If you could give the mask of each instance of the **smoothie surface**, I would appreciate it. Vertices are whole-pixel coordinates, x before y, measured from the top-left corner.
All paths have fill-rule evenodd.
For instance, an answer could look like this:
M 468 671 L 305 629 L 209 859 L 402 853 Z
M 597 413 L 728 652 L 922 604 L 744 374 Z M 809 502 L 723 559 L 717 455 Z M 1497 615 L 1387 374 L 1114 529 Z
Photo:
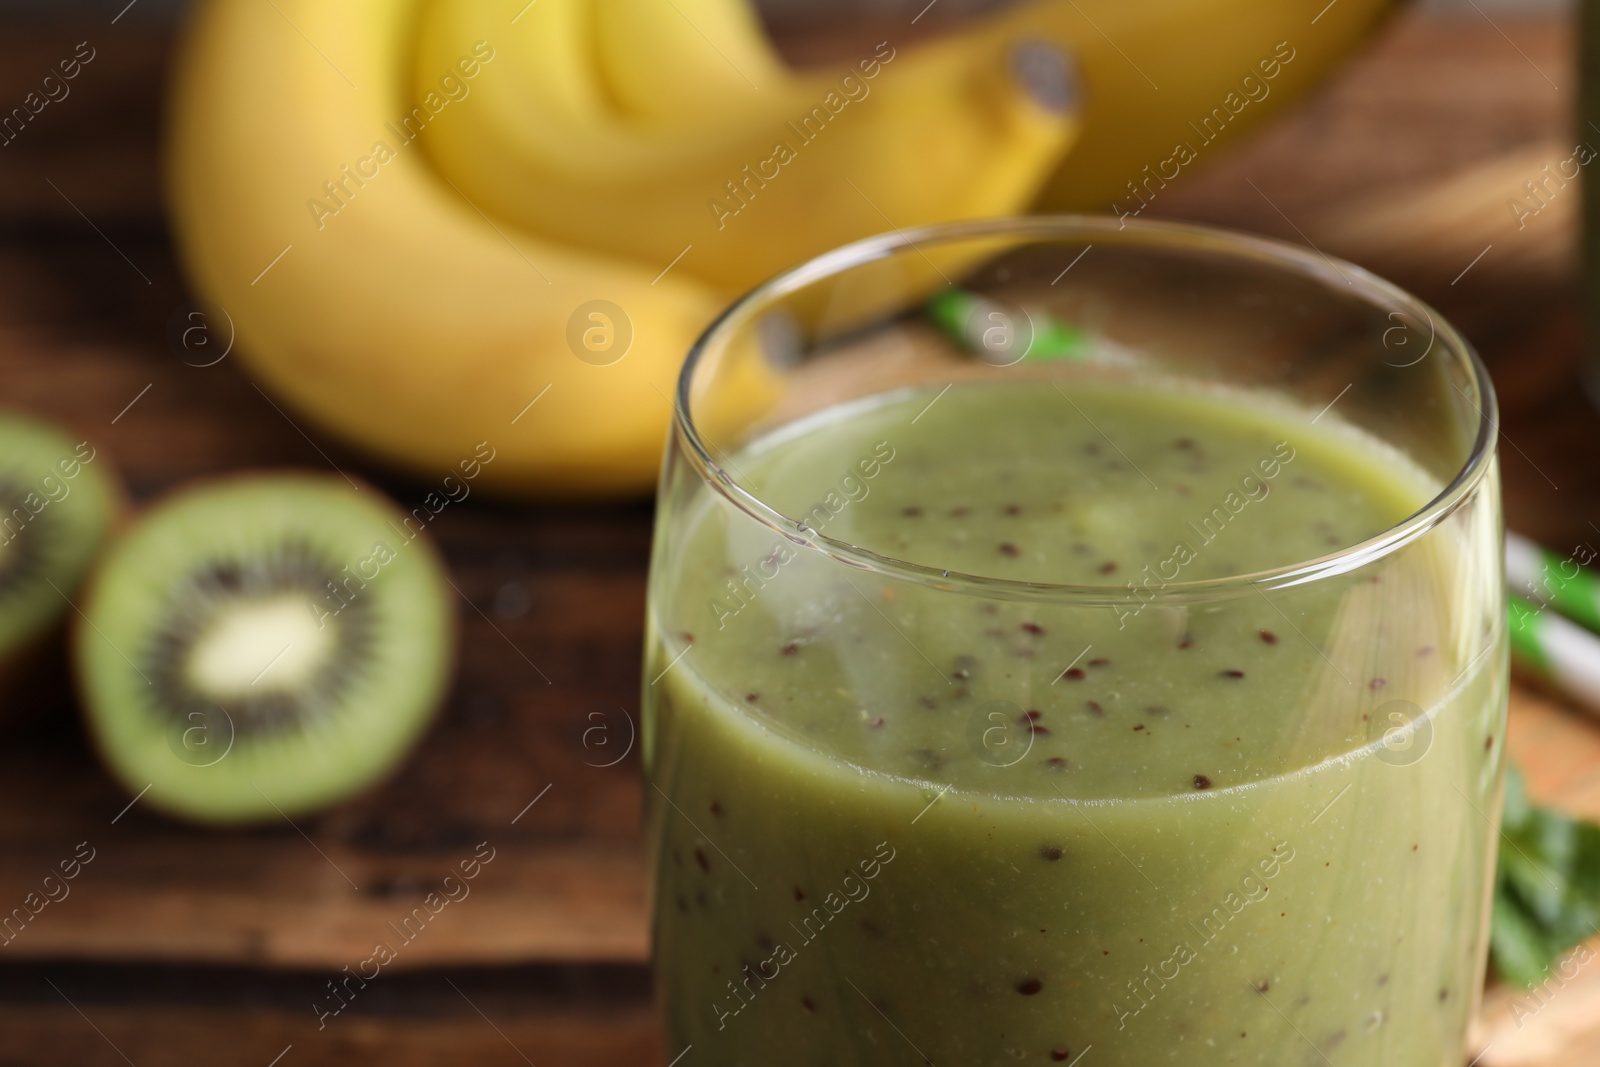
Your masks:
M 1267 401 L 1252 402 L 1227 395 L 1118 385 L 1029 382 L 915 390 L 830 409 L 759 440 L 734 462 L 749 485 L 767 504 L 837 540 L 933 568 L 1022 581 L 1116 587 L 1154 571 L 1185 544 L 1196 558 L 1179 566 L 1176 580 L 1189 581 L 1247 574 L 1311 560 L 1363 541 L 1420 509 L 1440 488 L 1397 452 L 1341 423 Z M 882 441 L 894 456 L 880 476 L 853 492 L 846 478 L 865 483 L 859 464 Z
M 1115 800 L 1227 788 L 1294 771 L 1367 747 L 1373 713 L 1396 698 L 1427 708 L 1439 702 L 1448 683 L 1438 571 L 1423 566 L 1391 578 L 1417 586 L 1412 598 L 1335 579 L 1288 595 L 1245 592 L 1222 610 L 1159 598 L 1173 584 L 1255 572 L 1319 558 L 1372 537 L 1421 508 L 1439 489 L 1402 457 L 1335 419 L 1219 395 L 1113 385 L 1030 382 L 916 390 L 833 409 L 758 441 L 730 460 L 740 479 L 770 505 L 826 537 L 926 566 L 994 578 L 1131 590 L 1120 606 L 1011 602 L 876 578 L 832 563 L 721 506 L 708 506 L 692 521 L 680 575 L 679 617 L 662 625 L 670 656 L 694 646 L 679 671 L 717 689 L 756 724 L 866 771 L 998 796 Z M 1372 675 L 1362 664 L 1373 639 L 1414 645 L 1398 677 Z M 1321 703 L 1330 707 L 1308 731 L 1304 709 Z

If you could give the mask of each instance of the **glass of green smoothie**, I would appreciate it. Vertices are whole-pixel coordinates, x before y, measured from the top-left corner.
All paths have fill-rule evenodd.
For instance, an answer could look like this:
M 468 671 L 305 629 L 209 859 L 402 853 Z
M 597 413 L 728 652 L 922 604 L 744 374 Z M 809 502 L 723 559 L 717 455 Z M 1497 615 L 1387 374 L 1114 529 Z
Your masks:
M 1013 1064 L 1460 1067 L 1482 976 L 1502 779 L 1507 673 L 1494 393 L 1473 350 L 1435 311 L 1359 268 L 1286 243 L 1186 226 L 1082 217 L 955 224 L 865 240 L 795 269 L 741 299 L 701 338 L 683 369 L 661 485 L 648 610 L 643 740 L 654 873 L 654 956 L 669 1058 L 687 1065 Z

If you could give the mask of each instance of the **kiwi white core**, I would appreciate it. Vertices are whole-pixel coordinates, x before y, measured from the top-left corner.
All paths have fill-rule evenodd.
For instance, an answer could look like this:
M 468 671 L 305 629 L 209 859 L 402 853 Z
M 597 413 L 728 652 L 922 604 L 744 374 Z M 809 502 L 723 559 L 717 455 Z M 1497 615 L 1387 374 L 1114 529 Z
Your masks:
M 186 667 L 189 679 L 198 691 L 219 700 L 253 691 L 297 691 L 312 680 L 334 650 L 335 636 L 331 628 L 321 627 L 306 600 L 298 595 L 237 603 L 222 612 L 192 646 Z

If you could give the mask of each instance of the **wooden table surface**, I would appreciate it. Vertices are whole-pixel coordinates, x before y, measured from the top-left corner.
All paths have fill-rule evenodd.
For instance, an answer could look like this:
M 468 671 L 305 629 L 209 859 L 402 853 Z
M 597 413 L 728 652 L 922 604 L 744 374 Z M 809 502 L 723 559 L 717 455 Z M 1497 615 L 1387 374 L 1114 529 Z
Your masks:
M 236 834 L 179 827 L 134 805 L 90 761 L 68 697 L 48 698 L 0 751 L 0 909 L 18 902 L 84 840 L 96 854 L 67 899 L 52 905 L 0 952 L 0 1064 L 228 1064 L 291 1067 L 334 1063 L 661 1064 L 647 978 L 638 755 L 628 751 L 635 722 L 650 508 L 647 502 L 592 507 L 496 506 L 472 500 L 443 512 L 433 527 L 465 597 L 463 662 L 447 708 L 413 760 L 379 792 L 323 817 Z M 1574 384 L 1580 342 L 1573 260 L 1576 185 L 1518 231 L 1504 202 L 1566 138 L 1574 85 L 1570 29 L 1554 19 L 1453 17 L 1404 13 L 1305 107 L 1154 202 L 1149 214 L 1217 223 L 1304 241 L 1375 267 L 1437 305 L 1481 348 L 1501 392 L 1506 507 L 1512 526 L 1558 549 L 1599 539 L 1597 417 Z M 327 442 L 310 442 L 229 361 L 204 369 L 186 366 L 168 340 L 169 323 L 188 307 L 160 213 L 156 148 L 167 31 L 145 23 L 0 26 L 0 102 L 20 99 L 59 57 L 87 38 L 98 52 L 67 100 L 48 109 L 0 154 L 0 402 L 74 424 L 113 455 L 140 501 L 194 477 L 259 466 L 365 466 Z M 1541 796 L 1600 816 L 1600 733 L 1574 714 L 1520 693 L 1511 744 Z M 320 1031 L 314 1007 L 330 978 L 367 956 L 374 940 L 480 841 L 496 850 L 468 899 L 442 913 L 384 974 Z M 1519 1026 L 1505 994 L 1492 994 L 1484 1031 L 1491 1065 L 1596 1063 L 1590 1013 L 1551 1010 Z M 1468 205 L 1438 241 L 1415 236 L 1442 199 Z M 426 489 L 368 470 L 403 502 Z M 821 54 L 818 42 L 790 42 L 793 54 Z

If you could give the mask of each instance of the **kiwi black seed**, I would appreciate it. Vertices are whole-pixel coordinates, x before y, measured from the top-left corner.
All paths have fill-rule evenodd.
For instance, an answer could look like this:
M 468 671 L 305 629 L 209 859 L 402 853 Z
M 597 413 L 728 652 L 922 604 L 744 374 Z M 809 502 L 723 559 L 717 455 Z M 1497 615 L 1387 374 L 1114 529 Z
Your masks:
M 107 459 L 92 446 L 49 424 L 22 415 L 0 412 L 0 678 L 19 674 L 58 628 L 90 567 L 114 525 L 123 497 Z
M 361 792 L 395 768 L 419 738 L 441 700 L 450 673 L 455 635 L 453 607 L 441 562 L 424 534 L 376 490 L 354 487 L 338 475 L 272 474 L 239 477 L 187 489 L 151 509 L 106 556 L 90 582 L 72 647 L 87 725 L 109 768 L 122 785 L 156 807 L 195 821 L 221 824 L 271 820 L 319 810 Z

